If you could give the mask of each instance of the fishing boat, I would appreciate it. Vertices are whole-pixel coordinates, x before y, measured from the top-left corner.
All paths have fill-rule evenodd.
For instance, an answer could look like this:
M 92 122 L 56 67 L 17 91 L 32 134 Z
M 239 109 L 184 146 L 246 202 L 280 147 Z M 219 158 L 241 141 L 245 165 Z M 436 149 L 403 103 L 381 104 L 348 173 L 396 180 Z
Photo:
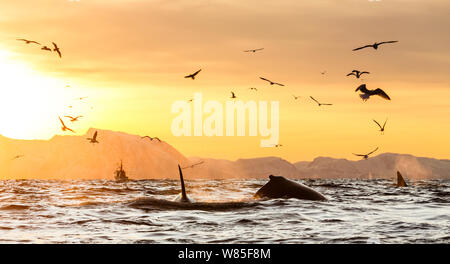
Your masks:
M 124 171 L 122 162 L 121 160 L 120 166 L 115 172 L 115 181 L 118 182 L 125 182 L 129 180 L 127 176 L 126 177 L 126 172 Z

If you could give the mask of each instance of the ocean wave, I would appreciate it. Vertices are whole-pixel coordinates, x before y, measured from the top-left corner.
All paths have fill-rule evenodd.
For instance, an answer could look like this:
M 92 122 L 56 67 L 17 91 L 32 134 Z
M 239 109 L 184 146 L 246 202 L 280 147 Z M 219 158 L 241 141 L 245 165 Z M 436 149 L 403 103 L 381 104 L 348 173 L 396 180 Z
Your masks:
M 26 210 L 30 208 L 30 206 L 22 205 L 10 204 L 12 205 L 7 205 L 0 207 L 0 210 Z
M 324 194 L 330 200 L 321 202 L 292 199 L 253 199 L 253 195 L 266 181 L 255 179 L 241 180 L 198 180 L 185 182 L 189 198 L 195 199 L 197 203 L 179 203 L 172 200 L 180 191 L 180 182 L 175 180 L 148 180 L 134 181 L 121 184 L 105 180 L 74 181 L 14 180 L 0 181 L 0 211 L 4 213 L 0 220 L 0 243 L 41 243 L 43 238 L 51 243 L 174 243 L 184 241 L 195 243 L 405 243 L 450 243 L 449 218 L 450 181 L 437 180 L 412 182 L 405 188 L 396 188 L 389 180 L 321 179 L 299 181 L 308 185 Z M 23 233 L 27 237 L 23 240 L 18 236 Z
M 128 204 L 131 207 L 147 210 L 193 210 L 214 211 L 218 211 L 235 210 L 252 207 L 258 206 L 260 204 L 257 202 L 204 202 L 184 203 L 172 201 L 153 198 L 142 198 Z

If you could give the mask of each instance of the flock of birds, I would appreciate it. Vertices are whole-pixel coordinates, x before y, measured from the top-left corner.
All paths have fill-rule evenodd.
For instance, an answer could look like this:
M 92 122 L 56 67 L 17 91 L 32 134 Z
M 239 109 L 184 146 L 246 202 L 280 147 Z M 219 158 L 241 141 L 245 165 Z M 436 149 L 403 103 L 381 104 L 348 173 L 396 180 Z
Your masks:
M 376 95 L 382 98 L 388 100 L 392 100 L 389 96 L 385 91 L 380 88 L 377 88 L 372 90 L 367 88 L 366 84 L 361 84 L 356 88 L 355 92 L 360 92 L 359 96 L 364 102 L 368 100 L 372 96 Z M 378 49 L 380 45 L 387 44 L 391 44 L 399 41 L 384 41 L 382 42 L 377 42 L 356 48 L 351 51 L 356 51 L 367 48 L 372 48 L 376 50 Z M 358 80 L 364 74 L 371 74 L 367 71 L 353 70 L 345 76 L 355 76 Z M 273 81 L 264 77 L 260 77 L 258 78 L 272 85 L 275 85 L 283 87 L 285 85 L 281 83 Z M 332 106 L 332 103 L 325 103 L 321 102 L 312 96 L 308 96 L 319 106 Z M 197 76 L 201 71 L 203 69 L 200 69 L 195 72 L 191 74 L 184 76 L 184 78 L 195 80 Z M 363 159 L 368 159 L 370 155 L 377 151 L 378 147 L 370 152 L 366 154 L 360 154 L 352 153 L 357 156 L 363 157 Z M 383 125 L 379 125 L 381 124 L 375 120 L 373 120 L 379 128 L 382 135 L 384 134 L 387 118 Z M 244 50 L 244 52 L 253 53 L 264 50 L 264 48 L 259 48 L 255 49 Z M 231 91 L 231 99 L 236 99 L 237 97 L 234 91 Z M 250 87 L 249 89 L 254 91 L 258 91 L 257 87 Z M 292 95 L 295 101 L 301 97 L 296 95 Z M 281 144 L 277 144 L 272 147 L 281 147 Z M 320 73 L 324 75 L 328 72 L 324 71 Z M 192 102 L 194 100 L 189 98 L 188 102 Z
M 22 41 L 26 44 L 35 44 L 41 46 L 41 50 L 50 51 L 50 52 L 55 51 L 58 55 L 61 59 L 62 58 L 62 54 L 59 48 L 55 42 L 52 42 L 53 48 L 54 49 L 52 49 L 45 45 L 42 46 L 42 44 L 38 42 L 33 40 L 23 39 L 17 39 L 18 41 Z
M 39 46 L 43 46 L 40 48 L 45 51 L 55 52 L 58 54 L 59 58 L 62 58 L 62 54 L 60 49 L 56 43 L 52 41 L 53 49 L 36 41 L 22 38 L 18 39 L 17 40 L 17 41 L 21 41 L 25 43 L 26 44 L 34 44 Z M 77 133 L 74 130 L 68 127 L 60 116 L 58 116 L 58 118 L 61 124 L 61 128 L 62 132 L 69 131 L 73 133 Z M 98 132 L 96 130 L 91 138 L 86 138 L 89 142 L 90 143 L 95 144 L 100 142 L 97 140 Z M 68 118 L 70 122 L 73 122 L 80 121 L 78 120 L 84 116 L 75 116 L 75 117 L 67 115 L 63 117 Z M 141 138 L 147 138 L 151 140 L 156 140 L 160 142 L 162 141 L 157 137 L 153 137 L 146 136 Z M 16 155 L 13 159 L 13 160 L 18 159 L 24 157 L 24 155 Z M 197 75 L 200 71 L 200 70 L 190 76 L 193 80 L 194 79 L 196 74 Z M 86 97 L 78 97 L 80 98 L 76 98 L 76 100 L 82 100 L 88 98 Z M 66 85 L 66 89 L 70 87 L 70 85 Z M 69 108 L 72 108 L 72 105 L 70 105 Z
M 372 95 L 377 95 L 387 100 L 391 100 L 386 92 L 379 88 L 373 90 L 367 89 L 366 84 L 362 84 L 356 88 L 355 92 L 361 92 L 360 97 L 363 101 L 367 101 Z M 55 42 L 52 41 L 53 49 L 36 41 L 21 38 L 16 40 L 22 41 L 26 44 L 33 44 L 41 46 L 41 50 L 56 52 L 61 59 L 62 57 L 61 50 Z M 353 49 L 354 52 L 362 49 L 369 48 L 378 49 L 380 45 L 394 43 L 399 41 L 386 41 L 382 42 L 378 42 Z M 364 74 L 371 74 L 367 71 L 354 70 L 346 76 L 354 76 L 358 79 Z M 284 87 L 285 85 L 281 83 L 273 81 L 264 77 L 260 77 L 258 78 L 272 85 Z M 61 129 L 63 132 L 68 131 L 75 133 L 71 128 L 67 127 L 62 118 L 58 116 L 61 125 Z M 93 136 L 87 139 L 90 143 L 95 144 L 100 142 L 97 139 L 98 131 L 95 131 Z M 334 104 L 321 102 L 312 96 L 309 97 L 319 106 L 330 106 Z M 183 77 L 185 78 L 195 80 L 197 75 L 201 72 L 202 68 L 193 73 Z M 353 153 L 354 155 L 363 157 L 363 159 L 368 159 L 369 156 L 379 149 L 377 148 L 366 154 L 357 154 Z M 70 122 L 77 122 L 82 116 L 63 116 L 70 120 Z M 376 120 L 372 120 L 379 126 L 381 134 L 384 134 L 387 118 L 382 127 Z M 264 50 L 263 48 L 244 50 L 244 52 L 253 53 Z M 160 142 L 162 141 L 157 137 L 143 136 L 142 139 L 148 138 L 151 141 L 156 140 Z M 231 90 L 231 99 L 236 99 L 237 97 L 235 93 Z M 301 97 L 300 96 L 292 95 L 295 101 Z M 23 155 L 18 155 L 12 159 L 17 159 L 23 157 Z M 258 89 L 254 87 L 248 88 L 256 92 Z M 187 168 L 202 164 L 203 162 L 186 167 Z M 76 99 L 82 100 L 88 97 L 81 97 Z M 281 147 L 281 144 L 277 144 L 273 147 Z M 326 74 L 326 71 L 322 71 L 322 75 Z M 189 102 L 194 101 L 191 98 Z

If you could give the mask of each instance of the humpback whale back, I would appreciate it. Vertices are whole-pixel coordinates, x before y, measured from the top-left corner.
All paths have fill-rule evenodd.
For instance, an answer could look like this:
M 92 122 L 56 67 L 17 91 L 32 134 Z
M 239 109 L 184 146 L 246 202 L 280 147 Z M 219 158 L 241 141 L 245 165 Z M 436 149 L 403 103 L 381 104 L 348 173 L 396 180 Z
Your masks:
M 182 171 L 180 165 L 178 165 L 179 172 L 181 185 L 181 196 L 178 196 L 176 200 L 176 201 L 181 202 L 190 202 L 190 201 L 187 197 L 185 187 Z
M 326 200 L 326 198 L 321 194 L 305 185 L 289 180 L 281 176 L 276 176 L 270 175 L 269 178 L 270 178 L 269 182 L 259 189 L 255 195 L 254 194 L 255 198 L 293 198 L 311 200 Z
M 399 187 L 407 187 L 407 185 L 404 179 L 399 171 L 397 171 L 397 182 L 396 186 Z

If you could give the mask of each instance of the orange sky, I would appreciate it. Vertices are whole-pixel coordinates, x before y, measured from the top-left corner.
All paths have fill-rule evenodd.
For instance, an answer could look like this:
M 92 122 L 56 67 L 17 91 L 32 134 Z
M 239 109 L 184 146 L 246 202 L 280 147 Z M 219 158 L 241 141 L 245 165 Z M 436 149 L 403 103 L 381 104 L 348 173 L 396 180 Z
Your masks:
M 157 136 L 167 141 L 187 156 L 198 156 L 232 159 L 265 156 L 279 156 L 291 161 L 310 160 L 317 156 L 329 156 L 354 159 L 352 152 L 367 152 L 379 145 L 381 152 L 407 153 L 438 158 L 449 158 L 450 110 L 450 37 L 448 33 L 450 2 L 443 0 L 385 0 L 378 2 L 361 0 L 321 1 L 213 1 L 81 0 L 77 2 L 61 0 L 24 0 L 0 2 L 0 101 L 0 134 L 15 138 L 50 138 L 55 134 L 62 134 L 57 115 L 84 115 L 79 123 L 70 125 L 81 135 L 90 127 L 118 130 L 134 134 Z M 260 137 L 173 137 L 171 131 L 171 123 L 175 115 L 170 112 L 173 101 L 191 99 L 195 92 L 202 92 L 205 99 L 226 101 L 233 90 L 240 100 L 279 100 L 280 107 L 280 148 L 260 148 Z M 364 103 L 353 90 L 363 82 L 370 88 L 382 88 L 391 96 L 392 102 L 375 97 Z M 29 38 L 50 46 L 52 41 L 59 44 L 63 53 L 62 59 L 35 46 L 22 44 L 16 38 Z M 359 46 L 383 40 L 399 40 L 399 43 L 382 46 L 377 51 L 366 49 L 356 52 L 350 50 Z M 353 69 L 370 71 L 363 81 L 344 76 Z M 385 135 L 381 136 L 372 118 L 382 121 L 389 117 Z M 258 79 L 259 75 L 284 83 L 286 87 L 273 87 Z M 320 108 L 307 98 L 311 95 L 334 106 Z M 201 68 L 201 72 L 195 82 L 182 77 Z M 258 53 L 243 53 L 243 49 L 266 48 Z M 82 96 L 89 96 L 84 102 L 74 99 Z M 258 87 L 258 92 L 249 91 L 248 87 Z M 292 94 L 302 96 L 294 102 Z

